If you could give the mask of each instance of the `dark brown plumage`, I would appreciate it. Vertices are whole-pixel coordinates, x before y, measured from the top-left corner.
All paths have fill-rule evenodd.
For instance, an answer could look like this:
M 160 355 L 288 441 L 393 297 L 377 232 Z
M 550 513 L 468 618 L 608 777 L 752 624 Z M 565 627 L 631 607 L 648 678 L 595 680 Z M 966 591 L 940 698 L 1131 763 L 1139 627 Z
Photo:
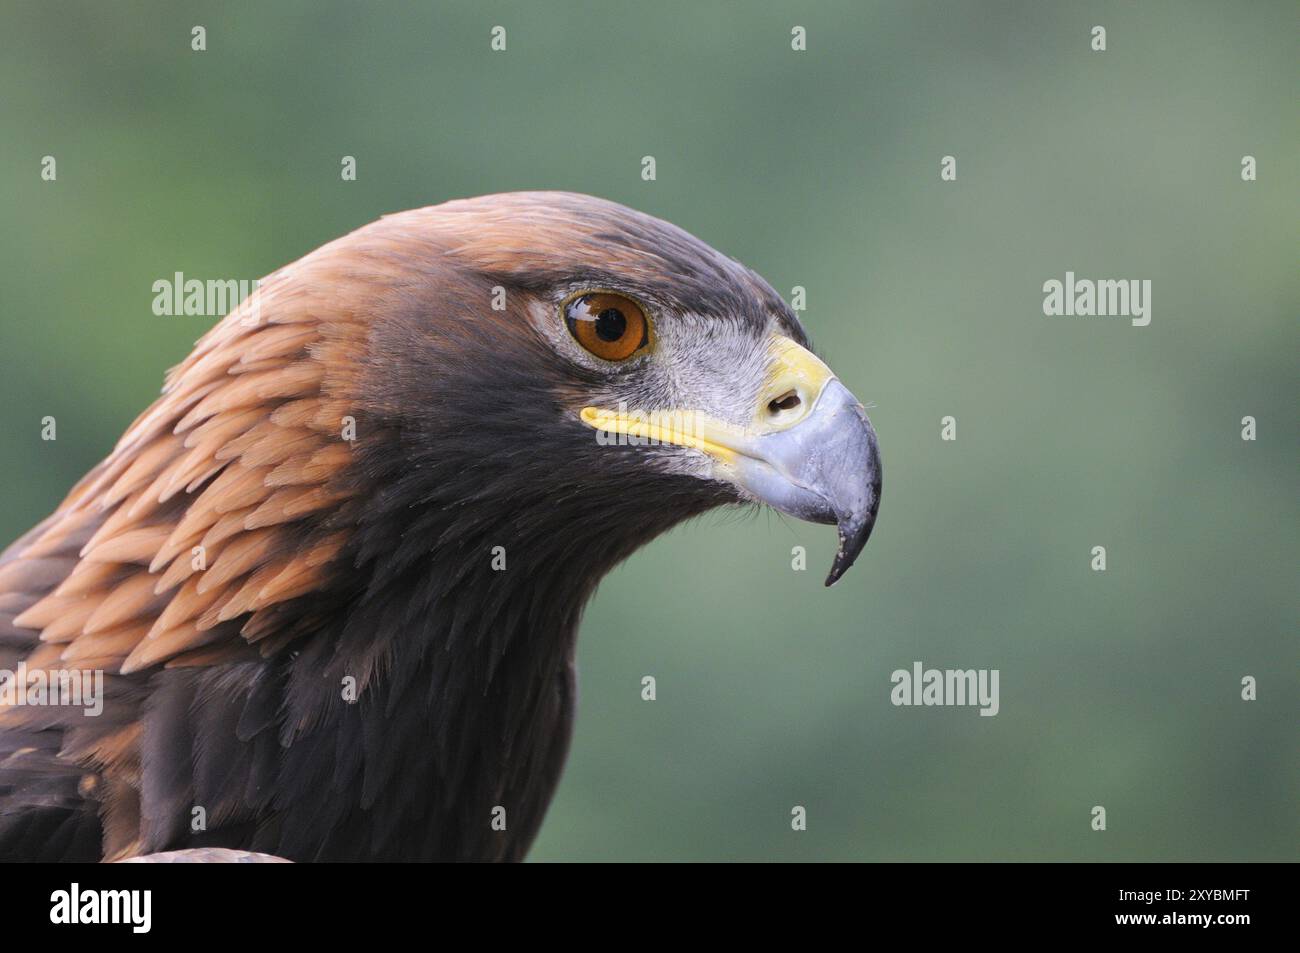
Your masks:
M 528 848 L 561 772 L 573 717 L 573 644 L 582 607 L 608 569 L 668 527 L 719 504 L 763 498 L 799 516 L 840 522 L 845 569 L 869 533 L 880 495 L 874 436 L 852 400 L 829 426 L 846 435 L 849 477 L 802 442 L 732 459 L 724 449 L 602 443 L 583 407 L 705 405 L 722 433 L 776 447 L 809 427 L 766 423 L 750 436 L 741 417 L 774 375 L 769 338 L 799 344 L 797 366 L 831 391 L 792 312 L 759 277 L 673 226 L 598 199 L 554 193 L 521 193 L 453 203 L 391 216 L 325 246 L 275 274 L 201 340 L 110 454 L 75 487 L 55 513 L 0 555 L 0 669 L 105 671 L 104 712 L 95 718 L 69 707 L 0 706 L 0 859 L 95 860 L 199 846 L 266 852 L 296 860 L 520 859 Z M 576 349 L 556 308 L 586 288 L 618 291 L 642 303 L 656 323 L 654 351 L 610 367 Z M 789 455 L 816 460 L 808 479 L 790 477 Z M 495 547 L 503 547 L 507 570 L 493 568 Z M 505 808 L 506 830 L 492 824 L 494 808 Z

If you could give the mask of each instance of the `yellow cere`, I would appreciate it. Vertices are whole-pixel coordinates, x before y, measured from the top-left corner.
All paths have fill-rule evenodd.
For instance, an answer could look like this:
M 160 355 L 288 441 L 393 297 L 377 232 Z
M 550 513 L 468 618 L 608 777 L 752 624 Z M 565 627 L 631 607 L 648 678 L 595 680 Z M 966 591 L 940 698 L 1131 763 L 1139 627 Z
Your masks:
M 792 426 L 809 414 L 826 383 L 835 377 L 824 362 L 786 336 L 773 335 L 768 344 L 769 364 L 768 375 L 756 406 L 753 428 L 745 429 L 719 420 L 698 410 L 682 409 L 643 411 L 613 410 L 589 406 L 580 411 L 581 420 L 592 428 L 609 433 L 698 449 L 725 463 L 733 462 L 737 453 L 744 454 L 754 437 Z M 774 420 L 769 410 L 769 403 L 789 393 L 799 396 L 799 411 Z
M 768 351 L 771 362 L 767 381 L 763 391 L 765 398 L 760 400 L 755 410 L 756 422 L 761 430 L 772 430 L 767 411 L 768 402 L 792 391 L 799 395 L 802 412 L 794 419 L 782 421 L 779 429 L 784 429 L 806 416 L 812 409 L 825 386 L 835 376 L 829 367 L 811 352 L 787 337 L 773 334 L 769 340 Z

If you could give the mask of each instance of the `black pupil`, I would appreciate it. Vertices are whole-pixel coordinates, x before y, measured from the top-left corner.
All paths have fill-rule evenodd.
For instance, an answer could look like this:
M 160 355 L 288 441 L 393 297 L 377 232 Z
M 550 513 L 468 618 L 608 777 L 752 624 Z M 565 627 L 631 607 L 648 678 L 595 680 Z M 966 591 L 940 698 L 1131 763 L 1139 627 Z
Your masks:
M 600 312 L 595 321 L 595 330 L 598 337 L 607 342 L 616 342 L 624 336 L 627 326 L 627 322 L 623 313 L 615 308 L 607 308 Z

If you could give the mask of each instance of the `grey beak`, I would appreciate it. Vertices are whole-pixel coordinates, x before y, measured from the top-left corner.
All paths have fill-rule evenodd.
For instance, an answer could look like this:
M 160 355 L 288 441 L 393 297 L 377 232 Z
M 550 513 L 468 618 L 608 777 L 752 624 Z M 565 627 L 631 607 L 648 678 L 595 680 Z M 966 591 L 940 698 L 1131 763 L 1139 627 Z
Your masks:
M 811 413 L 791 428 L 754 439 L 746 455 L 738 458 L 735 466 L 737 482 L 753 496 L 784 513 L 813 522 L 838 525 L 839 547 L 825 585 L 834 585 L 853 564 L 872 533 L 880 502 L 882 479 L 877 437 L 862 405 L 838 379 L 829 380 L 818 397 Z

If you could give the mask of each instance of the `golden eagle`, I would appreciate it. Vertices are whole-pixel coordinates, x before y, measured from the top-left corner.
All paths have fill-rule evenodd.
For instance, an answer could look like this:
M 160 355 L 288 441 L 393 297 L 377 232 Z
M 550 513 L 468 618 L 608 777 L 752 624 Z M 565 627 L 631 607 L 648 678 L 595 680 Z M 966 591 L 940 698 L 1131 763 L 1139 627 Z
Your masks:
M 189 849 L 267 853 L 293 860 L 511 860 L 523 857 L 541 822 L 564 763 L 574 715 L 574 645 L 582 608 L 609 569 L 674 524 L 721 505 L 757 501 L 803 519 L 837 524 L 841 544 L 827 584 L 850 567 L 873 528 L 882 488 L 876 437 L 861 405 L 814 354 L 794 313 L 761 277 L 673 225 L 610 202 L 574 194 L 537 192 L 487 196 L 391 215 L 328 244 L 268 277 L 169 373 L 163 392 L 53 513 L 0 556 L 0 667 L 9 673 L 0 700 L 0 859 L 89 861 Z M 102 710 L 46 703 L 72 674 L 102 672 Z

